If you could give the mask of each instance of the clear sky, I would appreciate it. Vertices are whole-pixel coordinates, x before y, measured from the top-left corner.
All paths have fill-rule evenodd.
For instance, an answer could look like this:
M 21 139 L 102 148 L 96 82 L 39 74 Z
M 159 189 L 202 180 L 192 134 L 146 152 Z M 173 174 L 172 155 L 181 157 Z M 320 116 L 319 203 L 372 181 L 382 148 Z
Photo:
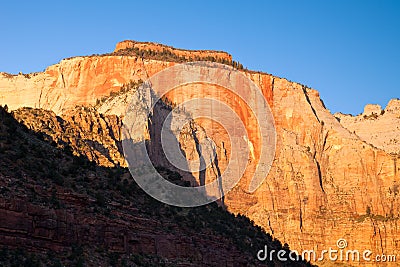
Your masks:
M 343 0 L 310 1 L 304 0 L 242 1 L 76 1 L 3 1 L 0 6 L 0 70 L 11 73 L 40 71 L 66 57 L 111 52 L 117 42 L 127 39 L 158 42 L 180 48 L 224 50 L 232 54 L 234 59 L 250 69 L 263 71 L 307 85 L 318 90 L 327 107 L 332 111 L 356 114 L 361 113 L 365 104 L 376 103 L 385 107 L 390 98 L 400 98 L 400 1 L 361 1 Z

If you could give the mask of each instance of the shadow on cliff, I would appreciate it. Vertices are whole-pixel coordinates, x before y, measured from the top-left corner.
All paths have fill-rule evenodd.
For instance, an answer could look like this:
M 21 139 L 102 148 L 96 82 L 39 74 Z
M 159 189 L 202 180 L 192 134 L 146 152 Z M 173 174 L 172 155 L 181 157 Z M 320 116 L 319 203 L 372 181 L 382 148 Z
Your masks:
M 186 160 L 183 162 L 184 166 L 181 170 L 175 166 L 169 161 L 164 152 L 161 137 L 161 129 L 168 132 L 173 132 L 172 125 L 171 126 L 172 120 L 167 117 L 172 116 L 173 108 L 167 103 L 166 103 L 160 98 L 151 112 L 152 116 L 148 121 L 148 126 L 150 133 L 150 138 L 151 142 L 147 142 L 147 150 L 154 167 L 163 167 L 177 173 L 181 174 L 184 180 L 189 181 L 192 186 L 206 186 L 206 161 L 202 151 L 202 146 L 195 130 L 191 126 L 191 133 L 194 141 L 197 154 L 199 161 L 198 178 L 194 177 L 192 173 L 184 170 L 188 170 L 189 168 Z M 209 168 L 212 168 L 216 173 L 220 199 L 218 202 L 221 206 L 225 208 L 224 199 L 224 190 L 223 192 L 221 173 L 218 163 L 218 156 L 213 147 L 213 154 Z M 169 140 L 172 144 L 176 144 L 180 148 L 176 151 L 181 154 L 182 158 L 187 159 L 185 152 L 182 148 L 180 142 L 176 138 L 174 134 L 169 136 L 173 140 Z M 205 197 L 209 197 L 206 192 L 204 190 Z
M 172 112 L 173 108 L 160 99 L 154 105 L 152 110 L 149 114 L 146 127 L 148 129 L 149 139 L 141 142 L 136 142 L 131 139 L 123 139 L 124 155 L 131 171 L 143 188 L 147 188 L 148 192 L 155 190 L 154 193 L 163 196 L 174 203 L 181 203 L 185 206 L 189 203 L 200 203 L 212 202 L 206 200 L 211 198 L 205 190 L 199 190 L 197 194 L 186 191 L 181 194 L 175 194 L 170 190 L 174 190 L 159 179 L 157 173 L 161 175 L 166 180 L 176 185 L 187 187 L 191 186 L 196 187 L 205 185 L 205 161 L 201 151 L 200 145 L 195 133 L 191 132 L 196 148 L 200 162 L 199 166 L 198 177 L 193 173 L 188 171 L 189 169 L 186 154 L 176 136 L 177 133 L 173 133 L 178 129 L 173 129 L 171 117 L 178 114 Z M 166 155 L 166 149 L 173 150 L 169 151 Z
M 97 151 L 108 160 L 108 161 L 116 166 L 118 166 L 121 164 L 120 163 L 115 161 L 112 157 L 109 149 L 104 146 L 104 145 L 97 141 L 96 140 L 84 139 L 83 141 L 92 149 L 91 153 L 95 153 L 92 151 Z M 117 148 L 119 153 L 123 154 L 122 148 L 120 144 L 119 143 L 121 142 L 117 142 Z M 95 158 L 95 155 L 92 155 L 93 158 Z
M 201 207 L 191 208 L 180 208 L 166 205 L 155 200 L 143 192 L 132 179 L 126 168 L 116 167 L 110 168 L 99 166 L 82 156 L 74 156 L 70 147 L 61 150 L 54 142 L 50 143 L 41 133 L 37 133 L 18 123 L 10 114 L 0 107 L 0 216 L 2 224 L 0 231 L 0 266 L 16 266 L 70 266 L 99 265 L 122 266 L 146 265 L 155 266 L 169 262 L 177 265 L 190 261 L 195 265 L 222 266 L 234 262 L 241 266 L 249 265 L 266 266 L 311 266 L 303 261 L 294 261 L 280 262 L 274 253 L 272 261 L 260 262 L 256 259 L 257 251 L 267 246 L 269 250 L 285 250 L 287 255 L 291 251 L 244 216 L 232 214 L 212 203 Z M 176 248 L 185 248 L 176 253 Z
M 196 132 L 195 130 L 192 130 L 192 135 L 194 139 L 196 146 L 196 150 L 198 154 L 199 160 L 199 176 L 200 186 L 205 186 L 206 178 L 206 162 L 202 152 L 202 148 Z M 214 149 L 213 151 L 214 155 L 212 159 L 211 166 L 213 168 L 215 168 L 216 172 L 218 187 L 220 196 L 221 196 L 220 200 L 221 205 L 225 208 L 225 203 L 224 201 L 225 197 L 223 188 L 222 183 L 222 178 L 221 173 L 218 162 L 218 156 Z

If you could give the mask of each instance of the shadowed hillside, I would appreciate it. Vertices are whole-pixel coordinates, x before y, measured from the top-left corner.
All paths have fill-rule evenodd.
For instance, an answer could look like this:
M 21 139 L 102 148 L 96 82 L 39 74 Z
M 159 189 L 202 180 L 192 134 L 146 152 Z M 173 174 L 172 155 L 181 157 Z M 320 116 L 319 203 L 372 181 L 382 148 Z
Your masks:
M 144 193 L 133 181 L 127 169 L 120 167 L 102 167 L 82 156 L 73 156 L 70 147 L 66 144 L 64 149 L 58 148 L 55 142 L 49 143 L 44 133 L 37 134 L 17 122 L 5 109 L 0 108 L 0 265 L 5 266 L 195 266 L 259 266 L 256 257 L 257 251 L 267 245 L 269 249 L 281 249 L 283 245 L 242 215 L 235 216 L 220 208 L 215 204 L 189 209 L 168 206 L 156 201 Z M 306 266 L 309 264 L 291 262 L 281 263 L 276 259 L 267 266 Z M 174 172 L 163 170 L 166 176 L 177 177 Z

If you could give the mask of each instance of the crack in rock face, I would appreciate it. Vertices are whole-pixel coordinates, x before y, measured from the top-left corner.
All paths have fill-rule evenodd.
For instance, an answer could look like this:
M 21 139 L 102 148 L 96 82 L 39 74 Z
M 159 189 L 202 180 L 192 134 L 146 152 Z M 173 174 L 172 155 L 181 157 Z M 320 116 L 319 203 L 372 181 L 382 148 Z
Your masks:
M 137 116 L 135 112 L 131 112 L 136 105 L 132 103 L 124 117 L 125 133 L 123 140 L 124 153 L 133 177 L 146 192 L 155 198 L 167 204 L 189 207 L 203 205 L 221 198 L 238 183 L 247 169 L 248 162 L 258 161 L 251 178 L 248 171 L 248 187 L 245 191 L 254 192 L 261 184 L 271 167 L 274 156 L 276 135 L 272 115 L 267 102 L 261 91 L 253 82 L 240 72 L 221 64 L 199 62 L 178 65 L 167 69 L 157 74 L 144 83 L 141 90 L 154 97 L 147 97 L 148 117 L 153 120 L 157 120 L 155 107 L 159 100 L 173 92 L 175 88 L 195 92 L 199 90 L 188 90 L 190 85 L 206 87 L 206 93 L 202 95 L 187 95 L 189 99 L 183 99 L 175 104 L 173 110 L 183 110 L 189 113 L 183 120 L 176 120 L 177 116 L 172 116 L 170 111 L 162 123 L 162 127 L 153 127 L 155 139 L 159 140 L 157 136 L 161 135 L 160 141 L 163 154 L 169 163 L 181 171 L 187 171 L 193 174 L 198 172 L 198 186 L 190 188 L 179 187 L 165 180 L 158 174 L 150 157 L 145 155 L 147 150 L 146 143 L 142 141 L 136 142 L 132 135 L 138 134 L 137 127 L 133 122 Z M 212 133 L 215 127 L 201 127 L 191 130 L 198 158 L 196 162 L 188 162 L 183 155 L 177 136 L 175 132 L 189 122 L 199 120 L 204 124 L 206 120 L 210 120 L 220 125 L 225 129 L 227 134 L 222 141 L 233 144 L 228 163 L 224 162 L 225 169 L 222 173 L 219 164 L 219 153 L 213 140 L 208 137 L 208 131 Z M 253 120 L 256 133 L 252 136 L 248 137 L 245 120 Z M 240 102 L 249 116 L 241 117 L 234 108 L 239 107 L 231 104 Z M 204 198 L 195 197 L 199 191 L 205 194 Z M 250 139 L 257 142 L 257 154 Z M 211 181 L 206 181 L 206 177 L 216 177 Z M 237 102 L 227 101 L 227 96 Z M 190 192 L 195 192 L 193 197 L 189 197 Z M 209 90 L 216 86 L 220 90 Z M 169 192 L 173 197 L 169 196 L 164 192 Z M 223 91 L 225 97 L 220 97 Z M 192 169 L 196 164 L 198 169 Z

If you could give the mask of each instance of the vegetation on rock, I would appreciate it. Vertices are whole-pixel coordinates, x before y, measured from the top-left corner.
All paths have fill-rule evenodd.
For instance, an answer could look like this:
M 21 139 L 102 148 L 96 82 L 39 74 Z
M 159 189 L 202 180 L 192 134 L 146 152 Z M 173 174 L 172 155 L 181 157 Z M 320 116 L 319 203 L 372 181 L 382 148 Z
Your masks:
M 284 249 L 288 251 L 288 246 L 283 247 L 279 240 L 274 239 L 246 217 L 241 215 L 235 216 L 214 203 L 196 208 L 181 208 L 169 206 L 155 200 L 143 192 L 132 179 L 127 169 L 120 167 L 102 167 L 82 156 L 74 156 L 68 144 L 62 150 L 53 143 L 49 143 L 43 134 L 36 133 L 16 121 L 11 114 L 0 108 L 0 215 L 9 214 L 9 210 L 15 209 L 14 218 L 7 216 L 2 217 L 5 221 L 0 232 L 0 265 L 7 266 L 173 266 L 178 264 L 220 266 L 221 260 L 229 260 L 238 261 L 240 266 L 251 266 L 260 265 L 256 258 L 257 251 L 266 245 L 271 249 Z M 156 241 L 163 236 L 171 238 L 176 241 L 165 241 L 174 246 L 181 241 L 186 249 L 174 254 L 169 247 L 146 251 L 145 244 L 136 244 L 136 239 L 144 236 Z M 35 220 L 33 229 L 29 227 L 21 229 L 19 235 L 7 227 L 20 227 L 25 224 L 19 218 L 30 219 Z M 165 169 L 158 169 L 172 180 L 180 180 L 180 175 Z M 274 258 L 273 262 L 265 263 L 269 266 L 288 266 Z M 307 262 L 290 262 L 291 266 L 307 266 Z M 13 238 L 19 242 L 9 242 Z

